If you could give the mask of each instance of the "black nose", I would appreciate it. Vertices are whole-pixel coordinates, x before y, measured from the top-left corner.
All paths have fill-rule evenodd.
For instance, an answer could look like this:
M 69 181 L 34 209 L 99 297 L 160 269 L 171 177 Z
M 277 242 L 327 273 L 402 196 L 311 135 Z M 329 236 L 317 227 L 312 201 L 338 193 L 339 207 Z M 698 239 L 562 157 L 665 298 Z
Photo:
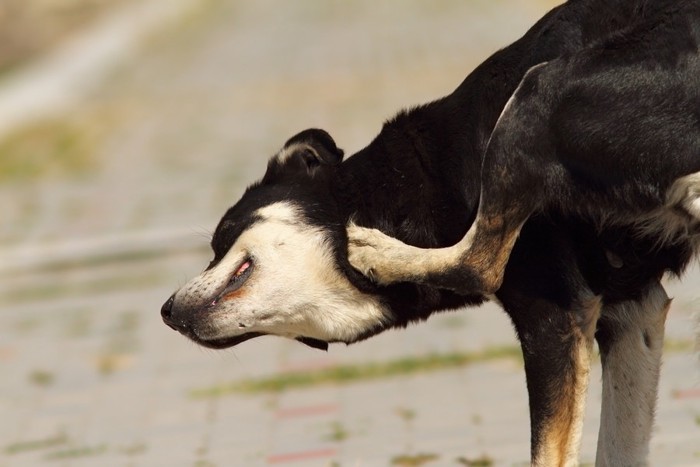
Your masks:
M 174 302 L 175 294 L 173 294 L 163 305 L 161 309 L 161 315 L 164 322 L 169 326 L 174 329 L 176 329 L 172 323 L 171 318 L 173 304 Z

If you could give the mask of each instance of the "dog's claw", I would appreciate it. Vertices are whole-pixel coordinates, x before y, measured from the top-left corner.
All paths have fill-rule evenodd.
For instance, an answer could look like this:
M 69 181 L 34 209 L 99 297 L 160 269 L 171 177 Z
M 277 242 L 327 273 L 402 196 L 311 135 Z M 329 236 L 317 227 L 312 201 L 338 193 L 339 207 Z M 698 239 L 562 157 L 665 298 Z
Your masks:
M 348 258 L 351 265 L 374 282 L 383 285 L 406 280 L 402 268 L 402 256 L 401 251 L 406 245 L 395 239 L 384 234 L 378 230 L 349 225 L 348 229 L 349 247 Z
M 366 229 L 352 225 L 348 227 L 348 257 L 350 264 L 368 278 L 376 282 L 375 270 L 372 266 L 374 257 L 376 256 L 376 251 L 368 241 L 371 229 Z

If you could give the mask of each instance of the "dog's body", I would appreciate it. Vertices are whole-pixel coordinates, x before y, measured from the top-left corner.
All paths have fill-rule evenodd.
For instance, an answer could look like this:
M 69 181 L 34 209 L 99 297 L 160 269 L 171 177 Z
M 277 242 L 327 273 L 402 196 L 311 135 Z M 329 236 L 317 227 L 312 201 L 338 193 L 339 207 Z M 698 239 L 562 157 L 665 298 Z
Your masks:
M 533 464 L 560 465 L 576 463 L 592 344 L 597 338 L 603 361 L 603 402 L 597 460 L 599 465 L 633 465 L 645 462 L 652 428 L 665 321 L 669 301 L 659 281 L 665 272 L 680 273 L 691 258 L 695 247 L 695 193 L 700 187 L 696 176 L 681 178 L 700 170 L 698 147 L 697 75 L 688 77 L 697 64 L 698 2 L 578 0 L 552 10 L 521 39 L 483 62 L 450 96 L 397 115 L 368 146 L 341 164 L 342 153 L 325 131 L 309 129 L 290 139 L 270 162 L 266 173 L 221 220 L 212 241 L 215 257 L 205 272 L 181 288 L 162 308 L 163 319 L 171 326 L 205 346 L 223 348 L 266 333 L 289 337 L 322 349 L 330 342 L 352 342 L 429 317 L 433 312 L 480 303 L 494 294 L 513 321 L 523 349 L 530 402 Z M 625 127 L 612 112 L 640 102 L 613 101 L 611 113 L 577 114 L 577 95 L 605 106 L 609 95 L 578 94 L 563 82 L 552 91 L 570 91 L 573 100 L 561 109 L 560 123 L 573 122 L 560 137 L 577 156 L 569 171 L 578 177 L 552 186 L 561 191 L 560 203 L 553 203 L 549 177 L 561 175 L 559 167 L 523 170 L 505 158 L 487 159 L 496 149 L 494 127 L 518 138 L 507 147 L 527 150 L 549 139 L 533 138 L 524 122 L 538 122 L 538 113 L 510 114 L 523 108 L 520 102 L 538 103 L 534 81 L 560 60 L 575 62 L 604 43 L 620 53 L 611 55 L 609 70 L 623 65 L 626 32 L 635 28 L 651 37 L 670 24 L 678 31 L 665 37 L 661 53 L 679 52 L 668 62 L 668 68 L 686 62 L 689 68 L 673 83 L 688 92 L 680 100 L 692 114 L 684 121 L 683 136 L 691 151 L 675 158 L 670 134 L 647 134 L 634 149 L 647 151 L 639 159 L 631 149 L 619 160 L 587 147 L 592 138 L 575 132 L 582 121 L 596 131 L 607 122 L 617 126 L 603 140 L 625 137 Z M 493 264 L 484 264 L 484 272 L 500 261 L 504 268 L 501 288 L 483 287 L 485 279 L 459 262 L 453 267 L 438 267 L 417 257 L 393 269 L 410 281 L 381 287 L 368 281 L 348 263 L 346 223 L 375 228 L 414 247 L 356 228 L 352 229 L 354 261 L 369 268 L 384 260 L 394 268 L 396 251 L 438 256 L 453 244 L 465 250 L 462 238 L 476 218 L 480 234 L 506 232 L 497 238 L 508 246 Z M 673 232 L 645 219 L 646 230 L 626 219 L 652 212 L 657 207 L 674 222 Z M 527 216 L 511 216 L 518 229 L 525 222 L 511 253 L 518 231 L 502 222 L 521 201 Z M 671 5 L 686 9 L 686 29 L 678 28 L 677 14 L 663 10 Z M 384 255 L 364 254 L 375 239 L 377 248 L 399 248 Z M 660 169 L 653 156 L 663 147 L 669 162 Z M 641 33 L 636 51 L 655 56 Z M 610 179 L 623 188 L 609 193 L 605 190 Z M 593 190 L 592 202 L 576 198 Z M 488 261 L 494 260 L 489 250 L 479 252 Z M 522 185 L 518 175 L 532 174 Z M 673 209 L 662 210 L 670 199 Z
M 700 221 L 700 11 L 700 2 L 662 0 L 612 3 L 636 7 L 623 27 L 581 49 L 531 67 L 503 110 L 489 138 L 482 167 L 481 199 L 478 216 L 468 234 L 454 248 L 443 248 L 431 254 L 386 241 L 378 234 L 376 242 L 368 231 L 356 230 L 351 237 L 359 247 L 351 250 L 351 261 L 383 283 L 403 281 L 420 282 L 466 293 L 494 293 L 500 286 L 507 260 L 520 228 L 533 213 L 554 212 L 594 221 L 600 229 L 619 226 L 633 237 L 651 240 L 658 249 L 679 248 L 691 257 L 695 250 Z M 376 253 L 381 248 L 388 261 Z

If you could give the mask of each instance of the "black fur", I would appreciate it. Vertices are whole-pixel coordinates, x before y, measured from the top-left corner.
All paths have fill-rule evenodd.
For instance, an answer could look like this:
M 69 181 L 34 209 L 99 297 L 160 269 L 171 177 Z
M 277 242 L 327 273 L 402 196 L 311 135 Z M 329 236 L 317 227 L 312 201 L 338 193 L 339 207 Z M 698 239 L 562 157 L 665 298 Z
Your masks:
M 328 133 L 315 129 L 306 130 L 288 139 L 285 148 L 302 141 L 317 149 L 317 155 L 302 151 L 280 163 L 273 158 L 263 179 L 249 188 L 240 201 L 226 213 L 216 230 L 212 245 L 218 260 L 251 220 L 246 217 L 257 208 L 273 202 L 288 200 L 303 208 L 308 222 L 322 227 L 332 234 L 338 265 L 360 289 L 382 295 L 394 312 L 393 326 L 404 326 L 440 310 L 481 303 L 485 297 L 461 295 L 412 283 L 376 288 L 347 263 L 345 225 L 351 218 L 357 225 L 374 227 L 407 243 L 422 247 L 440 247 L 457 243 L 474 220 L 479 200 L 481 157 L 502 108 L 530 67 L 542 62 L 566 56 L 602 42 L 605 49 L 615 50 L 622 31 L 655 15 L 663 1 L 622 1 L 580 0 L 570 2 L 551 11 L 514 44 L 494 54 L 468 76 L 452 94 L 431 103 L 402 112 L 386 123 L 380 134 L 368 146 L 341 163 L 342 153 Z M 687 245 L 673 244 L 659 248 L 656 239 L 642 238 L 630 228 L 608 227 L 602 230 L 584 217 L 566 215 L 553 208 L 530 219 L 523 230 L 508 265 L 503 286 L 497 295 L 509 313 L 509 294 L 512 289 L 568 308 L 582 287 L 610 302 L 636 298 L 648 281 L 656 280 L 667 270 L 679 275 L 690 259 L 691 250 Z M 612 251 L 625 265 L 620 270 L 611 266 L 604 254 Z M 595 167 L 589 162 L 582 162 L 582 167 Z M 640 50 L 646 48 L 640 37 Z
M 304 209 L 305 221 L 324 229 L 332 239 L 337 265 L 358 289 L 381 296 L 392 312 L 392 321 L 367 332 L 362 338 L 428 318 L 434 312 L 482 303 L 487 297 L 458 293 L 408 282 L 379 288 L 353 269 L 348 262 L 346 226 L 350 220 L 361 226 L 374 227 L 409 244 L 421 247 L 443 247 L 457 243 L 475 220 L 481 186 L 482 158 L 493 129 L 509 97 L 532 66 L 562 57 L 568 66 L 582 68 L 573 74 L 580 81 L 565 83 L 553 91 L 568 93 L 552 118 L 570 121 L 572 126 L 620 134 L 623 121 L 606 121 L 604 112 L 594 115 L 576 114 L 578 100 L 594 98 L 580 89 L 595 89 L 595 83 L 586 83 L 585 52 L 607 56 L 611 67 L 623 62 L 642 64 L 652 48 L 666 56 L 666 66 L 677 66 L 685 50 L 694 47 L 700 28 L 697 14 L 674 30 L 666 19 L 676 7 L 697 11 L 698 2 L 659 0 L 572 0 L 548 13 L 517 42 L 489 57 L 450 94 L 431 103 L 401 112 L 387 123 L 371 144 L 341 163 L 342 153 L 329 135 L 321 130 L 307 130 L 291 138 L 284 147 L 302 142 L 310 145 L 315 151 L 294 153 L 282 162 L 273 159 L 262 181 L 250 187 L 243 197 L 222 219 L 212 240 L 216 263 L 246 226 L 255 221 L 247 216 L 257 208 L 276 201 L 290 201 Z M 594 295 L 607 305 L 637 299 L 668 271 L 679 275 L 691 259 L 692 247 L 683 242 L 661 244 L 654 238 L 645 238 L 629 227 L 598 225 L 584 212 L 563 211 L 554 202 L 528 219 L 510 256 L 502 285 L 496 294 L 514 324 L 524 351 L 532 416 L 533 450 L 543 424 L 555 409 L 563 390 L 559 385 L 572 370 L 567 335 L 591 319 L 584 304 Z M 653 164 L 631 165 L 629 161 L 615 159 L 616 148 L 587 148 L 592 139 L 566 133 L 567 125 L 561 125 L 553 140 L 571 156 L 571 190 L 556 194 L 566 203 L 572 203 L 576 184 L 598 179 L 604 188 L 606 179 L 624 171 L 647 183 L 647 189 L 633 193 L 635 202 L 656 202 L 673 177 L 648 171 Z M 639 151 L 664 149 L 671 159 L 675 148 L 661 148 L 665 134 L 647 134 L 632 142 Z M 602 318 L 597 328 L 603 354 L 614 339 L 614 327 L 611 320 Z M 695 100 L 680 128 L 700 124 L 700 100 Z M 538 193 L 526 178 L 523 185 L 512 189 L 521 196 Z M 523 84 L 522 93 L 539 92 L 537 76 Z M 546 152 L 535 139 L 512 142 Z M 688 161 L 678 161 L 686 172 L 700 170 Z M 647 103 L 659 107 L 675 105 L 672 101 Z M 622 267 L 610 263 L 609 254 L 618 258 Z M 602 155 L 594 160 L 585 159 L 590 153 Z M 632 82 L 630 99 L 634 99 L 634 86 L 643 84 Z M 611 106 L 625 106 L 625 102 L 609 102 Z M 319 341 L 305 343 L 323 348 Z M 662 179 L 656 187 L 649 181 Z M 612 85 L 630 86 L 627 81 Z M 525 171 L 541 168 L 523 167 Z

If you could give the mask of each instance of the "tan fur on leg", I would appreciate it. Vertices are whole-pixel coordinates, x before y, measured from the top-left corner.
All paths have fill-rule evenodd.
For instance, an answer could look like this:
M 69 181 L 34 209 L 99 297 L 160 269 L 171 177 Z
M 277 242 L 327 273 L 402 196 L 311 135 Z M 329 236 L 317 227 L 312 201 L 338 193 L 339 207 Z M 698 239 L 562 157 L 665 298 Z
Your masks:
M 587 322 L 574 326 L 574 353 L 572 361 L 573 370 L 566 380 L 559 383 L 565 388 L 551 421 L 545 426 L 540 447 L 533 455 L 533 466 L 575 466 L 579 465 L 578 459 L 586 398 L 589 380 L 591 358 L 596 324 L 601 308 L 601 302 L 599 297 L 595 297 L 583 306 L 592 308 L 584 315 L 590 317 Z
M 383 285 L 405 281 L 419 283 L 469 293 L 493 294 L 500 287 L 509 256 L 525 220 L 526 216 L 516 222 L 506 222 L 505 217 L 479 215 L 473 225 L 461 240 L 453 246 L 442 248 L 425 249 L 408 245 L 375 229 L 364 228 L 352 224 L 348 225 L 349 247 L 348 257 L 351 264 L 362 273 Z M 455 270 L 460 272 L 466 283 L 458 280 L 454 283 L 444 283 L 440 281 L 443 275 L 449 278 Z M 474 284 L 468 284 L 467 277 L 476 279 Z

